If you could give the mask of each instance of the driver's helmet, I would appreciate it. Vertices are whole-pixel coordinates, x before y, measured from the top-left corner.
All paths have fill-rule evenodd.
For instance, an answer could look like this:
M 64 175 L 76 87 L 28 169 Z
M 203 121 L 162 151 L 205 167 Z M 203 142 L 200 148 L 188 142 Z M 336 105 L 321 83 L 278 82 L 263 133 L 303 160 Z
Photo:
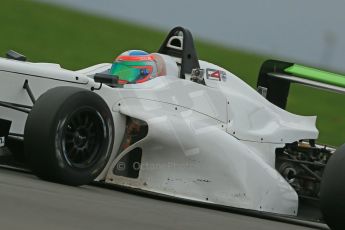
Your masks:
M 157 63 L 155 55 L 146 52 L 141 50 L 131 50 L 123 53 L 116 58 L 113 63 L 109 73 L 118 77 L 118 84 L 132 84 L 145 82 L 158 76 Z

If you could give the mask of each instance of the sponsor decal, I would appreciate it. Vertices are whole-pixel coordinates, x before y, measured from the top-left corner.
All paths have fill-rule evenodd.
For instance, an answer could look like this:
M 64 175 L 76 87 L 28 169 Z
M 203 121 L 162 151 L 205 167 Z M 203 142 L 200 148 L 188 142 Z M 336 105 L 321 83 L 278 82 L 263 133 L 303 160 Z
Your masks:
M 227 77 L 225 72 L 220 70 L 212 69 L 207 69 L 206 72 L 207 79 L 221 81 L 226 81 Z
M 0 147 L 4 147 L 5 145 L 5 137 L 0 137 Z

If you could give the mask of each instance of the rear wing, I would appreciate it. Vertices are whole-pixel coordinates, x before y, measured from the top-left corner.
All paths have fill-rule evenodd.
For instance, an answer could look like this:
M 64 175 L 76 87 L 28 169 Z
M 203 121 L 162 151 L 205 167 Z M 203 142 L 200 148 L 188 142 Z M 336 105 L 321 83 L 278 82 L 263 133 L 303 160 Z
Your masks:
M 292 63 L 273 60 L 268 60 L 263 63 L 261 67 L 258 79 L 257 86 L 258 91 L 271 102 L 279 107 L 284 109 L 286 108 L 287 100 L 291 83 L 297 83 L 338 93 L 345 94 L 345 75 L 338 74 L 320 70 Z

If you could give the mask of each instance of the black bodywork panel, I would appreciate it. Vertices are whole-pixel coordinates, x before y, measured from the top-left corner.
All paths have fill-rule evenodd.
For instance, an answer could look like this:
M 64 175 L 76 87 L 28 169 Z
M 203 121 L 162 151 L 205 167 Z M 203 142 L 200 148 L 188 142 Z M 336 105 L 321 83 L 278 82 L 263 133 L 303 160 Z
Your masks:
M 266 60 L 262 65 L 259 74 L 257 85 L 257 87 L 263 87 L 267 89 L 266 99 L 280 108 L 285 109 L 287 104 L 287 100 L 289 93 L 290 85 L 290 81 L 273 77 L 268 75 L 270 73 L 285 73 L 284 70 L 289 67 L 293 65 L 293 63 L 286 62 L 273 60 Z

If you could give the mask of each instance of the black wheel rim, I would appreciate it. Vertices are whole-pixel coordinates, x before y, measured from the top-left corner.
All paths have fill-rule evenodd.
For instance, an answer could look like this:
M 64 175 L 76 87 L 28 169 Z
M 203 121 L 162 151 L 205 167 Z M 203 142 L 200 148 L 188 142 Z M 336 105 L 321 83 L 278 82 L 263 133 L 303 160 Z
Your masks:
M 61 127 L 60 135 L 58 135 L 58 142 L 61 143 L 61 147 L 62 154 L 69 165 L 73 167 L 82 169 L 91 167 L 98 162 L 99 157 L 101 157 L 102 146 L 106 145 L 107 138 L 105 121 L 99 112 L 93 108 L 81 108 L 74 112 L 66 118 Z

